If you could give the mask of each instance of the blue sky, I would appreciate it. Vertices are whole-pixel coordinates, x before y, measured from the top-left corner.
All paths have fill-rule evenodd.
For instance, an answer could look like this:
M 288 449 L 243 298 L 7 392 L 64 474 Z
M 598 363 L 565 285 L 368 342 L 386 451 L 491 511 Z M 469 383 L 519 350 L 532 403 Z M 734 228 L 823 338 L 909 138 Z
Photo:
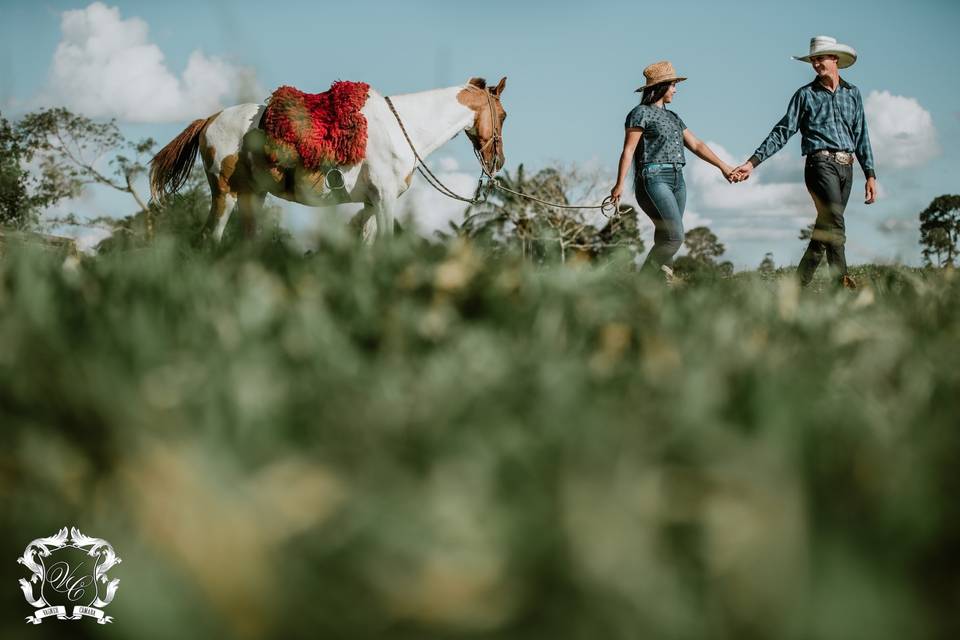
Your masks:
M 161 66 L 178 82 L 199 50 L 206 68 L 247 69 L 264 96 L 281 83 L 319 92 L 336 79 L 365 80 L 387 95 L 457 84 L 474 75 L 509 78 L 503 101 L 509 115 L 505 132 L 508 168 L 573 162 L 613 174 L 622 141 L 623 117 L 638 100 L 633 92 L 647 63 L 668 58 L 689 81 L 681 85 L 673 106 L 694 133 L 740 162 L 749 155 L 783 113 L 792 91 L 812 78 L 810 67 L 789 58 L 806 52 L 811 35 L 829 34 L 859 50 L 860 61 L 841 75 L 859 87 L 867 102 L 882 198 L 870 207 L 863 205 L 860 168 L 847 212 L 850 261 L 919 261 L 915 216 L 938 194 L 959 192 L 960 86 L 955 80 L 960 54 L 960 3 L 955 0 L 806 2 L 631 2 L 616 0 L 535 2 L 408 0 L 404 2 L 287 2 L 281 3 L 168 0 L 164 2 L 106 1 L 103 8 L 116 8 L 118 21 L 94 27 L 89 39 L 116 39 L 120 58 L 134 18 L 142 29 L 132 45 L 154 46 L 162 55 Z M 706 221 L 727 245 L 729 257 L 740 267 L 755 266 L 768 250 L 779 264 L 796 263 L 803 249 L 795 234 L 814 214 L 803 189 L 798 137 L 746 183 L 730 187 L 691 154 L 688 160 L 688 226 Z M 89 10 L 90 2 L 0 0 L 0 105 L 8 117 L 40 104 L 60 103 L 102 117 L 106 112 L 94 95 L 81 98 L 85 85 L 65 93 L 59 78 L 84 61 L 60 57 L 65 11 Z M 149 118 L 154 122 L 132 124 L 130 113 L 145 114 L 133 103 L 117 114 L 130 137 L 151 135 L 165 143 L 194 118 L 208 115 L 211 100 L 232 104 L 236 87 L 229 92 L 203 94 L 193 114 L 188 91 L 184 106 Z M 468 186 L 476 173 L 467 140 L 459 136 L 431 160 L 457 184 Z M 128 213 L 128 203 L 107 194 L 90 194 L 71 206 L 81 213 L 115 208 L 118 215 Z M 432 218 L 455 215 L 456 207 L 420 192 L 410 202 L 436 209 Z M 323 212 L 292 212 L 292 227 Z

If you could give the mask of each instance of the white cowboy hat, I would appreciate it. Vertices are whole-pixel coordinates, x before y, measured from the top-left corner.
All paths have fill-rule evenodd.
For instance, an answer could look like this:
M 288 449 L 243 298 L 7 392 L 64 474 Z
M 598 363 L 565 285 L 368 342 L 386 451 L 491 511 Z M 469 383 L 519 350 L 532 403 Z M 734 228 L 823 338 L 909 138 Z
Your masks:
M 850 46 L 838 43 L 834 37 L 820 35 L 810 39 L 810 51 L 808 55 L 802 56 L 791 56 L 796 60 L 806 62 L 810 62 L 810 58 L 814 56 L 825 55 L 834 55 L 838 57 L 838 68 L 844 69 L 851 66 L 857 61 L 857 52 Z

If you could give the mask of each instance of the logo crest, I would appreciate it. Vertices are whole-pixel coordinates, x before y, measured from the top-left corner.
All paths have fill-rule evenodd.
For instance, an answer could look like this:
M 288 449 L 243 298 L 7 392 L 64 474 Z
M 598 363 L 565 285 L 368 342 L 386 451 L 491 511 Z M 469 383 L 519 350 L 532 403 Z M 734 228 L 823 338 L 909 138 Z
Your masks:
M 119 579 L 110 579 L 106 573 L 121 560 L 107 541 L 82 534 L 75 526 L 68 530 L 65 526 L 56 535 L 36 539 L 29 543 L 18 561 L 33 573 L 29 580 L 23 578 L 18 581 L 25 598 L 37 611 L 25 620 L 31 624 L 40 624 L 44 618 L 53 617 L 62 620 L 80 620 L 85 616 L 95 618 L 99 624 L 112 623 L 112 618 L 104 614 L 103 608 L 113 600 L 119 584 Z

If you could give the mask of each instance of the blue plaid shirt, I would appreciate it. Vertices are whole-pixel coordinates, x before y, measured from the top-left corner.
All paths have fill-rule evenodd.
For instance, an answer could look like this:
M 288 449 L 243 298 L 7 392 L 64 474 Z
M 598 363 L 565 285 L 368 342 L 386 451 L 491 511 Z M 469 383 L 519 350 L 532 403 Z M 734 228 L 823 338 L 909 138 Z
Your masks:
M 785 116 L 777 123 L 764 141 L 756 150 L 750 160 L 755 166 L 779 151 L 799 129 L 802 137 L 801 149 L 804 156 L 820 150 L 847 151 L 855 154 L 866 177 L 875 177 L 874 161 L 865 119 L 862 98 L 858 88 L 842 79 L 835 92 L 831 92 L 816 79 L 812 82 L 798 89 L 791 99 Z

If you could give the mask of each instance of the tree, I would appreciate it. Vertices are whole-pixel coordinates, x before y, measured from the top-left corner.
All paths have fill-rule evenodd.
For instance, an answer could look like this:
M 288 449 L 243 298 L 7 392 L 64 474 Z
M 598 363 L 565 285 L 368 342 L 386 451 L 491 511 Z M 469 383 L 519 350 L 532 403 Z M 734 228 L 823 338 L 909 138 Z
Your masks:
M 77 195 L 86 185 L 99 184 L 128 194 L 135 200 L 140 212 L 145 212 L 148 237 L 152 236 L 154 227 L 153 212 L 134 187 L 134 180 L 146 171 L 146 163 L 155 145 L 154 140 L 148 138 L 135 142 L 126 140 L 113 120 L 106 123 L 96 123 L 90 119 L 61 108 L 51 108 L 25 115 L 16 126 L 22 144 L 28 151 L 30 157 L 37 160 L 44 179 L 56 184 L 59 193 Z M 116 153 L 104 166 L 103 159 Z
M 719 242 L 718 238 L 708 227 L 700 226 L 690 230 L 685 233 L 684 242 L 688 250 L 688 256 L 692 259 L 708 264 L 714 264 L 716 258 L 722 256 L 725 251 L 725 246 Z
M 934 265 L 932 258 L 936 256 L 936 265 L 942 267 L 954 265 L 954 260 L 960 253 L 957 246 L 960 239 L 960 195 L 943 195 L 934 199 L 926 209 L 919 214 L 921 238 L 920 242 L 923 247 L 922 254 L 927 265 Z
M 549 205 L 515 194 L 522 193 L 544 201 L 565 205 L 573 203 L 598 202 L 602 199 L 601 174 L 582 171 L 575 167 L 547 167 L 528 177 L 522 163 L 513 176 L 506 170 L 497 181 L 509 190 L 494 188 L 486 192 L 486 200 L 467 209 L 463 223 L 451 226 L 457 235 L 488 240 L 497 251 L 516 246 L 523 257 L 542 263 L 556 256 L 563 263 L 573 254 L 597 258 L 617 248 L 624 248 L 636 255 L 643 251 L 643 243 L 637 232 L 636 211 L 626 206 L 623 212 L 608 219 L 600 230 L 590 220 L 596 218 L 596 212 L 589 209 L 572 209 Z
M 638 214 L 635 207 L 627 205 L 620 205 L 619 211 L 615 214 L 610 216 L 605 225 L 594 237 L 595 242 L 590 252 L 592 258 L 598 258 L 612 247 L 629 247 L 635 256 L 641 254 L 644 249 L 644 243 L 639 234 Z
M 804 228 L 800 230 L 799 234 L 798 239 L 805 242 L 809 242 L 812 238 L 813 233 L 815 226 L 812 222 Z
M 765 255 L 758 268 L 758 272 L 765 274 L 773 273 L 775 271 L 776 267 L 775 263 L 773 259 L 773 253 L 768 251 Z
M 26 166 L 33 161 L 36 150 L 25 137 L 19 127 L 13 125 L 0 114 L 0 225 L 21 229 L 27 229 L 36 226 L 42 209 L 51 205 L 63 198 L 76 195 L 79 191 L 55 171 L 50 171 L 41 164 L 39 172 L 30 172 Z
M 19 227 L 28 225 L 31 221 L 32 216 L 27 183 L 28 175 L 21 165 L 23 151 L 12 127 L 8 121 L 0 115 L 0 224 Z
M 729 261 L 717 262 L 716 258 L 721 257 L 725 251 L 725 247 L 708 227 L 700 226 L 685 232 L 684 243 L 687 248 L 687 254 L 674 260 L 673 267 L 675 272 L 688 277 L 695 277 L 704 276 L 709 278 L 733 275 L 733 264 Z

